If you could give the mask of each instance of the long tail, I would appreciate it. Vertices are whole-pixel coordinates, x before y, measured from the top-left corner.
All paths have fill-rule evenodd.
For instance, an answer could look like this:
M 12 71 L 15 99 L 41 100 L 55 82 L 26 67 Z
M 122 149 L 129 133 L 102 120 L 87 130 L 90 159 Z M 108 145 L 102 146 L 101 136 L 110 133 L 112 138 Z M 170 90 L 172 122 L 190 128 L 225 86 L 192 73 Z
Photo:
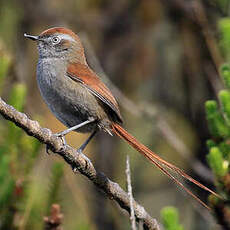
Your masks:
M 164 168 L 164 166 L 169 169 L 175 172 L 183 177 L 201 188 L 222 199 L 222 197 L 218 194 L 205 186 L 197 181 L 187 174 L 182 170 L 174 165 L 166 161 L 160 157 L 155 153 L 149 149 L 144 145 L 137 140 L 122 127 L 118 124 L 117 123 L 113 123 L 112 127 L 115 134 L 126 141 L 134 148 L 148 159 L 156 166 L 165 174 L 181 187 L 190 195 L 194 198 L 205 207 L 209 209 L 211 209 L 195 195 L 188 189 L 179 181 Z

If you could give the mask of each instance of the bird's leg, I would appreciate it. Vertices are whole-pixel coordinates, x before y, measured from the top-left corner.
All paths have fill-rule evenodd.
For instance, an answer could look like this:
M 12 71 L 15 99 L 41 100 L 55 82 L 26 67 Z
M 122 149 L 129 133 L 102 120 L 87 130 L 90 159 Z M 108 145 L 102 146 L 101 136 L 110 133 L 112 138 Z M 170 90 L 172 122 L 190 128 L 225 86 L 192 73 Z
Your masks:
M 69 133 L 70 132 L 78 129 L 96 120 L 93 118 L 89 118 L 89 119 L 75 126 L 69 128 L 63 131 L 56 134 L 58 137 L 62 137 Z
M 90 165 L 92 166 L 91 160 L 83 154 L 83 151 L 88 144 L 90 142 L 97 132 L 97 130 L 95 130 L 87 139 L 77 150 L 78 153 L 82 155 L 82 157 L 86 160 L 87 164 L 86 166 L 87 168 L 89 164 Z
M 64 148 L 66 145 L 65 135 L 72 131 L 76 130 L 96 120 L 93 118 L 89 118 L 89 119 L 79 124 L 69 128 L 61 132 L 54 134 L 55 135 L 58 137 L 60 137 L 62 140 Z M 46 151 L 49 155 L 49 148 L 50 147 L 46 146 Z M 85 146 L 88 144 L 87 142 Z M 88 143 L 90 141 L 89 139 Z M 85 144 L 84 142 L 83 146 Z
M 95 135 L 97 132 L 97 130 L 95 130 L 87 139 L 78 149 L 77 151 L 79 152 L 83 152 L 83 151 L 88 144 Z

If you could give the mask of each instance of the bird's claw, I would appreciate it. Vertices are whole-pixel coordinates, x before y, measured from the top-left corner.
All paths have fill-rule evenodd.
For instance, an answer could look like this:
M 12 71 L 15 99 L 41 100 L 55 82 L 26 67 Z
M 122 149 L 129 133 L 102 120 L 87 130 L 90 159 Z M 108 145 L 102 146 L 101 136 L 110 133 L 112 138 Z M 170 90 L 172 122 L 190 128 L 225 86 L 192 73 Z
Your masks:
M 59 137 L 62 141 L 64 147 L 65 145 L 66 147 L 67 143 L 64 136 L 60 133 L 55 133 L 57 134 L 53 134 L 57 137 Z
M 48 145 L 46 145 L 46 152 L 49 156 L 50 154 L 49 149 L 50 149 Z
M 62 147 L 63 152 L 64 151 L 67 145 L 67 143 L 64 136 L 59 133 L 57 133 L 53 135 L 61 139 L 63 146 Z M 46 153 L 49 154 L 50 154 L 49 150 L 50 150 L 49 146 L 47 144 L 46 146 Z

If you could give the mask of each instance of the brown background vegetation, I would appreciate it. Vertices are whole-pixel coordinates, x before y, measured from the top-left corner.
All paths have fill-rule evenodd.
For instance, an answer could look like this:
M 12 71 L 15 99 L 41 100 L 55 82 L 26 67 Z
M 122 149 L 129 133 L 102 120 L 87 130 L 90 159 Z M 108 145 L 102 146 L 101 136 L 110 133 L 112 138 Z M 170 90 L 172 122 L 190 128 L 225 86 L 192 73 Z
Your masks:
M 57 132 L 65 128 L 49 111 L 41 98 L 36 85 L 36 64 L 38 56 L 35 44 L 23 38 L 25 32 L 36 35 L 48 28 L 55 26 L 63 26 L 71 29 L 82 37 L 89 59 L 89 63 L 95 71 L 99 70 L 89 54 L 94 51 L 97 59 L 110 80 L 138 107 L 145 108 L 152 114 L 152 119 L 145 115 L 137 116 L 135 112 L 135 107 L 121 106 L 126 128 L 141 141 L 166 159 L 183 168 L 206 185 L 212 185 L 191 168 L 197 167 L 194 158 L 206 165 L 205 155 L 207 151 L 205 143 L 209 136 L 204 111 L 204 102 L 208 99 L 215 98 L 216 92 L 221 86 L 216 69 L 222 61 L 220 55 L 216 49 L 216 20 L 224 14 L 213 1 L 157 0 L 118 0 L 114 1 L 96 0 L 66 0 L 33 1 L 25 0 L 0 0 L 0 39 L 13 58 L 13 67 L 10 72 L 5 89 L 5 98 L 8 90 L 14 82 L 22 82 L 26 84 L 28 91 L 27 102 L 25 111 L 32 117 L 40 120 L 44 126 L 49 127 L 53 132 Z M 193 201 L 142 157 L 117 138 L 100 133 L 87 148 L 85 152 L 93 154 L 89 156 L 98 168 L 124 187 L 126 182 L 125 171 L 125 163 L 126 155 L 130 154 L 133 189 L 134 196 L 149 212 L 152 216 L 160 220 L 160 209 L 167 205 L 175 205 L 179 210 L 182 222 L 187 229 L 206 229 L 213 224 L 212 218 Z M 64 229 L 129 229 L 128 219 L 119 211 L 114 203 L 107 199 L 92 185 L 80 176 L 75 177 L 67 166 L 61 179 L 60 196 L 60 202 L 64 216 Z M 42 195 L 49 189 L 48 181 L 51 167 L 54 161 L 60 161 L 56 156 L 47 156 L 43 147 L 37 161 L 37 165 L 34 169 L 31 178 L 38 186 L 37 193 L 41 195 L 40 200 L 42 205 Z M 72 133 L 66 138 L 72 146 L 79 146 L 87 135 Z M 203 200 L 207 200 L 207 194 L 191 186 Z

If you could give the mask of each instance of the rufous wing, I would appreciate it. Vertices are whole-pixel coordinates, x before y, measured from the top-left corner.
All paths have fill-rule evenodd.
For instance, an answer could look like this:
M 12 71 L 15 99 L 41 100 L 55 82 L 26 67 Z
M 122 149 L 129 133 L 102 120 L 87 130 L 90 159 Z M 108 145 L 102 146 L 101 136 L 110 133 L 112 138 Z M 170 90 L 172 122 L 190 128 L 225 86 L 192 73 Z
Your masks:
M 85 86 L 89 91 L 101 101 L 112 110 L 113 113 L 115 113 L 116 121 L 114 122 L 122 123 L 122 119 L 116 99 L 114 97 L 111 92 L 105 85 L 91 69 L 86 65 L 78 63 L 70 63 L 67 69 L 67 76 L 71 78 L 73 80 L 79 82 Z

